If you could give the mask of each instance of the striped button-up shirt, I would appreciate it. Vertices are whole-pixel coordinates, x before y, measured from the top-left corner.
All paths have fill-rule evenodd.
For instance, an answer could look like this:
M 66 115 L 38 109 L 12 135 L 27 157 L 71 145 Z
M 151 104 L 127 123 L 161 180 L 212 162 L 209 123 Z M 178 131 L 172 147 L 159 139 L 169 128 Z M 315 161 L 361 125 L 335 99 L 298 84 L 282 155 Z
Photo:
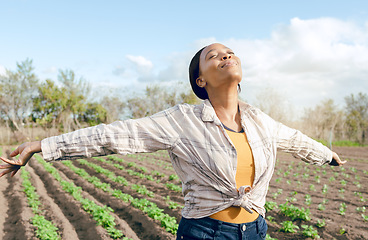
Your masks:
M 103 124 L 44 139 L 41 143 L 43 156 L 48 161 L 113 154 L 128 154 L 142 152 L 151 152 L 164 149 L 168 151 L 174 168 L 182 183 L 185 205 L 182 211 L 182 216 L 186 218 L 198 218 L 205 217 L 232 206 L 241 206 L 250 212 L 254 210 L 265 217 L 265 210 L 264 206 L 269 183 L 275 168 L 276 156 L 278 150 L 289 152 L 295 157 L 312 164 L 321 165 L 332 161 L 332 153 L 328 148 L 306 136 L 299 131 L 287 127 L 280 123 L 275 121 L 255 107 L 243 102 L 238 102 L 241 116 L 241 124 L 247 136 L 254 157 L 255 171 L 253 186 L 241 186 L 237 188 L 235 180 L 237 161 L 237 154 L 236 150 L 209 101 L 205 100 L 202 104 L 196 105 L 181 104 L 145 118 L 115 122 L 107 125 Z

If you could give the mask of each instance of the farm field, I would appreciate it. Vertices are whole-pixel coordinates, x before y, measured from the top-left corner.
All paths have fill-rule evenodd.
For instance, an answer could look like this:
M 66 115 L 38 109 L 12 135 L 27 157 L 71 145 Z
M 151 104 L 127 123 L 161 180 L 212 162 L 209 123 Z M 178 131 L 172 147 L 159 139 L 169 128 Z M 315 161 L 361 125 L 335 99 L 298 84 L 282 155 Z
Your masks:
M 184 202 L 181 192 L 181 185 L 171 165 L 168 154 L 162 151 L 154 153 L 129 155 L 125 156 L 116 155 L 68 161 L 45 163 L 40 155 L 35 155 L 28 165 L 13 178 L 8 176 L 0 179 L 0 239 L 150 239 L 175 239 L 175 234 L 180 218 L 180 212 Z M 269 226 L 268 239 L 311 239 L 319 237 L 323 239 L 368 239 L 368 162 L 368 147 L 335 147 L 334 151 L 349 162 L 341 168 L 326 165 L 321 167 L 306 164 L 288 154 L 280 153 L 274 175 L 270 183 L 266 207 L 266 220 Z M 2 156 L 8 156 L 11 147 L 2 146 L 1 150 Z

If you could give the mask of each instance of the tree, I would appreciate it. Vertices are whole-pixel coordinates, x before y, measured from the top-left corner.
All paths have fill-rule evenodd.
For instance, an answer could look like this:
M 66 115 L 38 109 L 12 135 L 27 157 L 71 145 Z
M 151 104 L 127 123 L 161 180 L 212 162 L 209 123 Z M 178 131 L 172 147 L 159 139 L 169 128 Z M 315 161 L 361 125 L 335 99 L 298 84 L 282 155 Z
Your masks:
M 261 110 L 277 121 L 287 124 L 293 118 L 292 109 L 292 105 L 288 103 L 284 97 L 278 92 L 275 90 L 271 88 L 266 88 L 257 94 L 256 99 L 255 105 Z
M 147 86 L 144 95 L 140 97 L 139 96 L 128 99 L 126 108 L 127 108 L 129 112 L 130 118 L 139 118 L 151 115 L 180 103 L 187 103 L 194 104 L 199 103 L 198 98 L 194 95 L 192 91 L 179 93 L 176 91 L 170 91 L 164 88 L 157 85 Z
M 51 80 L 47 80 L 39 86 L 37 96 L 33 98 L 33 103 L 34 107 L 31 116 L 32 120 L 45 128 L 56 128 L 62 131 L 68 131 L 83 127 L 81 123 L 85 123 L 89 126 L 98 124 L 107 121 L 107 111 L 102 105 L 95 102 L 88 101 L 89 85 L 82 79 L 76 80 L 74 72 L 70 70 L 66 70 L 61 72 L 60 70 L 58 78 L 62 86 L 57 86 L 57 84 Z
M 346 122 L 347 126 L 347 132 L 350 138 L 355 140 L 364 145 L 366 137 L 368 133 L 368 95 L 361 92 L 356 95 L 351 94 L 350 96 L 346 96 L 345 99 Z
M 107 117 L 106 122 L 110 123 L 114 121 L 119 120 L 123 112 L 126 105 L 125 103 L 120 100 L 120 98 L 113 96 L 104 96 L 100 102 L 101 105 L 106 109 L 107 113 Z
M 333 135 L 336 139 L 340 139 L 343 137 L 344 127 L 344 115 L 343 111 L 339 109 L 334 103 L 333 99 L 328 99 L 323 101 L 319 104 L 312 108 L 306 109 L 303 118 L 303 125 L 308 135 L 312 136 L 317 139 L 322 140 L 332 140 Z
M 106 122 L 107 120 L 107 111 L 101 104 L 94 102 L 88 102 L 86 106 L 85 111 L 80 113 L 78 117 L 79 121 L 82 122 L 86 123 L 90 126 L 91 126 Z
M 1 116 L 4 120 L 12 132 L 21 131 L 22 126 L 27 122 L 27 118 L 30 113 L 32 109 L 32 99 L 37 93 L 38 79 L 34 73 L 33 60 L 27 59 L 20 63 L 16 63 L 17 67 L 16 71 L 6 70 L 6 74 L 0 76 L 0 112 Z
M 82 78 L 76 79 L 75 74 L 72 70 L 59 70 L 58 80 L 62 86 L 62 90 L 63 94 L 66 99 L 61 116 L 62 127 L 68 132 L 82 127 L 79 121 L 79 114 L 86 111 L 87 98 L 90 91 L 90 87 L 88 83 Z
M 49 128 L 53 127 L 54 128 L 59 125 L 62 113 L 66 105 L 67 99 L 63 90 L 55 84 L 56 83 L 48 78 L 43 84 L 42 82 L 38 88 L 38 95 L 33 98 L 33 110 L 31 114 L 31 119 L 38 124 L 44 128 Z

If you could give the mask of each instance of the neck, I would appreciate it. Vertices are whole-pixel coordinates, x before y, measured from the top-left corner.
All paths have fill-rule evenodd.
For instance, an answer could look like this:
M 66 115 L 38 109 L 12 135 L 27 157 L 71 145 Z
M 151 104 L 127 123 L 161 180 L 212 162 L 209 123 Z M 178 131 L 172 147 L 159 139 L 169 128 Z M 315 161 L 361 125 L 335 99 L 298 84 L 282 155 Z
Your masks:
M 234 87 L 232 90 L 226 91 L 223 90 L 219 91 L 208 91 L 209 99 L 215 111 L 221 122 L 230 128 L 237 131 L 241 131 L 240 116 L 238 109 L 238 98 L 237 87 L 234 92 Z

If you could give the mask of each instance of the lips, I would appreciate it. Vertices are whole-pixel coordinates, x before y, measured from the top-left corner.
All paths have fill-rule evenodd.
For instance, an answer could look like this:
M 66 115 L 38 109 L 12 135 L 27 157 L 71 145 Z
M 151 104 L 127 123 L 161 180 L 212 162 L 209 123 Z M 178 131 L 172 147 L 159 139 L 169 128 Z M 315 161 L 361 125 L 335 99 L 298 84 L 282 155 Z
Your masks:
M 222 68 L 230 66 L 234 66 L 238 64 L 237 63 L 235 60 L 227 60 L 229 61 L 225 61 L 220 67 Z

